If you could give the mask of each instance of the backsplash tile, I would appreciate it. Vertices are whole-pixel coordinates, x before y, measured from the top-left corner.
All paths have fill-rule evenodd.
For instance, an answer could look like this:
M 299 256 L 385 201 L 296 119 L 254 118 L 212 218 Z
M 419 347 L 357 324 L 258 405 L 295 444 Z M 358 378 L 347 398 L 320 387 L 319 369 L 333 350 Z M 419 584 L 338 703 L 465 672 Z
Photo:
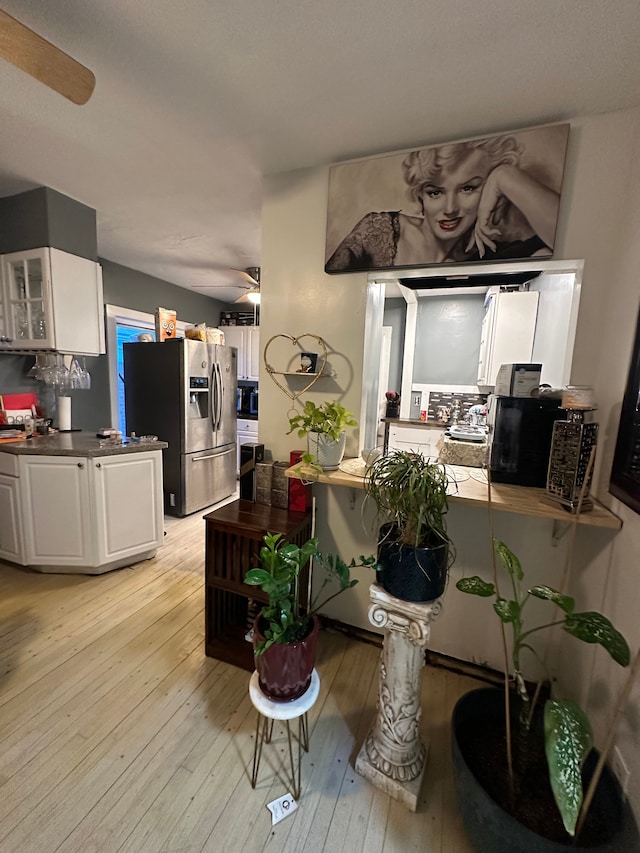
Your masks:
M 437 410 L 439 406 L 445 405 L 452 408 L 456 401 L 459 402 L 461 417 L 466 413 L 471 406 L 479 404 L 484 405 L 487 401 L 487 395 L 479 393 L 447 391 L 430 391 L 427 413 L 427 419 L 437 419 L 438 415 Z M 416 420 L 420 418 L 420 406 L 414 406 L 412 403 L 410 418 Z

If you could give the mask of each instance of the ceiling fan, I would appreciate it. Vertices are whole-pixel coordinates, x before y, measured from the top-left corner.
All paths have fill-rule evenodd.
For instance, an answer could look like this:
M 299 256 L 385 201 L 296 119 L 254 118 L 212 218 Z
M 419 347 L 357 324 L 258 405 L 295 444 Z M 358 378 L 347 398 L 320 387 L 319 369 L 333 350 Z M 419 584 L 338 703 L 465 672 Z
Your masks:
M 81 105 L 88 101 L 95 87 L 95 77 L 93 73 L 63 51 L 5 12 L 0 9 L 0 56 L 76 104 Z
M 220 287 L 228 288 L 230 286 L 244 288 L 244 293 L 234 300 L 235 303 L 250 302 L 255 305 L 260 304 L 260 267 L 250 267 L 243 270 L 231 269 L 230 272 L 236 273 L 243 281 L 242 283 L 230 285 L 194 285 L 194 289 L 214 289 Z

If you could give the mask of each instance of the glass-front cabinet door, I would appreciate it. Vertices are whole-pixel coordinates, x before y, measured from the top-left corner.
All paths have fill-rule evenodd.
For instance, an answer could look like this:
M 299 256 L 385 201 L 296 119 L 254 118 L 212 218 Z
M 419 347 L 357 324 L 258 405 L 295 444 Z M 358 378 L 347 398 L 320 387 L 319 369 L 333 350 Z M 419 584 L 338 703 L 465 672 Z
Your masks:
M 2 273 L 4 289 L 4 306 L 0 310 L 0 328 L 5 327 L 0 333 L 10 338 L 13 348 L 50 348 L 54 346 L 54 331 L 52 325 L 50 272 L 48 249 L 39 249 L 9 254 L 2 256 Z

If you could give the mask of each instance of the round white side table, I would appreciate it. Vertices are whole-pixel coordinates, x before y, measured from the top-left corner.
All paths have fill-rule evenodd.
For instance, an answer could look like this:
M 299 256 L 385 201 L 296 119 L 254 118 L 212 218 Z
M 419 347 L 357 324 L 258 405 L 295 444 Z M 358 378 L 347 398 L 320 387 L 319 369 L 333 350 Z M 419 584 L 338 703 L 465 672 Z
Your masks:
M 271 741 L 274 720 L 284 721 L 286 725 L 293 792 L 293 798 L 297 801 L 301 792 L 301 759 L 302 749 L 309 752 L 309 737 L 307 713 L 312 707 L 319 696 L 320 680 L 317 672 L 314 668 L 309 686 L 303 695 L 294 700 L 286 702 L 277 702 L 268 698 L 260 688 L 257 670 L 251 675 L 249 686 L 250 700 L 258 712 L 257 719 L 251 782 L 252 788 L 256 787 L 263 745 Z M 290 721 L 298 719 L 298 744 L 297 765 L 294 761 Z

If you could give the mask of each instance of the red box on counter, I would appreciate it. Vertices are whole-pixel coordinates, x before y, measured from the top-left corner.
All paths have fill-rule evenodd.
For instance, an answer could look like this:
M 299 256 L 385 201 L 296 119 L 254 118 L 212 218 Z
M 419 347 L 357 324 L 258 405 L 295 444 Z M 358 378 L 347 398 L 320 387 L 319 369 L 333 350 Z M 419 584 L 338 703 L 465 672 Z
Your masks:
M 305 512 L 311 509 L 312 503 L 312 485 L 304 483 L 300 480 L 292 478 L 289 481 L 289 510 L 296 511 Z M 292 466 L 301 461 L 302 456 L 305 451 L 302 450 L 290 451 L 290 465 Z

